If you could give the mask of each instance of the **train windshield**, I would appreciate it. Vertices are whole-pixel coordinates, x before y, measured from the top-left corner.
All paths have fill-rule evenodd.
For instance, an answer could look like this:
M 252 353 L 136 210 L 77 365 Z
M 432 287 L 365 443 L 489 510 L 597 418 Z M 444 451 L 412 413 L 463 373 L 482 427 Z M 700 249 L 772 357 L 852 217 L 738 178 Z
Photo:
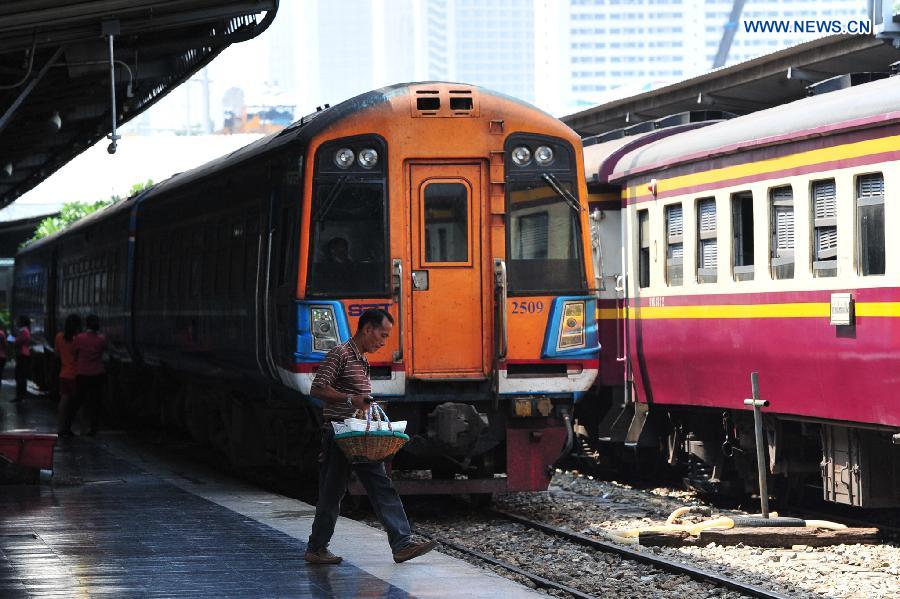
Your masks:
M 387 223 L 385 195 L 383 181 L 347 181 L 346 176 L 334 181 L 319 184 L 312 207 L 310 266 L 308 289 L 310 295 L 322 297 L 379 297 L 388 294 L 388 280 L 386 255 Z
M 579 240 L 581 236 L 577 205 L 573 208 L 571 201 L 572 183 L 546 179 L 509 183 L 509 222 L 508 281 L 510 293 L 525 295 L 583 293 L 586 287 Z

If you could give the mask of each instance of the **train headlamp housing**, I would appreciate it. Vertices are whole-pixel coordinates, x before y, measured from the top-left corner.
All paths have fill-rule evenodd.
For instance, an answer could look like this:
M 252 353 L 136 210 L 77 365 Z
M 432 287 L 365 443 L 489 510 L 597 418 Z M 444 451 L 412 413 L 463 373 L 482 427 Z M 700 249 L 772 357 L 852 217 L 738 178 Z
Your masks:
M 358 164 L 364 168 L 369 169 L 373 168 L 377 164 L 379 156 L 377 150 L 370 148 L 364 148 L 359 153 L 357 158 Z
M 355 153 L 349 148 L 339 148 L 334 155 L 334 161 L 335 165 L 342 169 L 347 169 L 351 167 L 355 159 Z
M 324 306 L 310 307 L 310 327 L 312 335 L 313 347 L 313 351 L 325 353 L 339 344 L 338 331 L 335 315 L 332 307 Z
M 518 146 L 512 150 L 512 161 L 516 166 L 523 167 L 531 163 L 532 157 L 531 150 L 525 146 Z
M 566 301 L 563 306 L 563 311 L 558 335 L 557 350 L 569 350 L 585 347 L 585 301 Z
M 554 153 L 551 147 L 544 145 L 537 148 L 534 153 L 535 162 L 540 166 L 548 166 L 553 163 L 554 157 Z
M 385 140 L 377 134 L 371 133 L 362 135 L 326 140 L 316 151 L 314 177 L 331 176 L 342 176 L 372 178 L 385 174 L 388 160 L 387 144 Z

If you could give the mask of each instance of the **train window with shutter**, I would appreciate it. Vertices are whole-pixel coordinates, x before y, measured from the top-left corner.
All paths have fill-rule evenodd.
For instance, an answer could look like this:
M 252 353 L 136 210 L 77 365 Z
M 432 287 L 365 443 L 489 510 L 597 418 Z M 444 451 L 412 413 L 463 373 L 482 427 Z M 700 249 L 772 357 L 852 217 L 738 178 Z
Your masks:
M 231 230 L 231 259 L 230 292 L 232 297 L 239 298 L 243 290 L 243 280 L 241 276 L 244 262 L 245 226 L 243 220 L 235 220 L 232 221 Z
M 216 261 L 215 296 L 223 296 L 227 293 L 229 273 L 230 227 L 228 221 L 218 221 L 217 228 Z
M 245 274 L 244 283 L 246 292 L 251 293 L 255 291 L 255 279 L 258 265 L 259 239 L 258 221 L 259 217 L 256 212 L 250 212 L 247 217 L 245 228 Z
M 683 213 L 681 204 L 674 204 L 666 207 L 665 214 L 667 243 L 666 262 L 666 281 L 669 286 L 680 286 L 683 282 Z
M 857 241 L 858 271 L 860 275 L 883 275 L 885 271 L 885 228 L 884 205 L 884 179 L 881 173 L 858 176 L 856 184 L 857 232 Z
M 716 203 L 714 198 L 699 199 L 697 203 L 698 235 L 697 270 L 697 279 L 699 283 L 715 283 L 717 279 L 717 234 Z
M 838 241 L 836 202 L 836 189 L 834 179 L 814 181 L 811 188 L 813 217 L 813 274 L 818 277 L 837 276 L 837 239 Z
M 191 297 L 192 265 L 192 239 L 189 231 L 189 227 L 186 226 L 179 231 L 181 242 L 181 257 L 180 272 L 181 282 L 179 288 L 179 298 L 184 299 Z
M 792 188 L 788 186 L 770 189 L 770 217 L 771 229 L 770 256 L 771 274 L 774 279 L 790 279 L 794 277 L 794 209 Z
M 639 287 L 645 288 L 650 286 L 650 241 L 649 210 L 642 210 L 638 212 L 638 233 Z
M 213 224 L 206 224 L 204 227 L 204 246 L 202 270 L 202 282 L 201 297 L 210 297 L 213 291 L 216 268 L 215 254 L 216 233 Z
M 754 280 L 754 236 L 753 203 L 752 192 L 741 192 L 732 195 L 733 270 L 734 281 Z

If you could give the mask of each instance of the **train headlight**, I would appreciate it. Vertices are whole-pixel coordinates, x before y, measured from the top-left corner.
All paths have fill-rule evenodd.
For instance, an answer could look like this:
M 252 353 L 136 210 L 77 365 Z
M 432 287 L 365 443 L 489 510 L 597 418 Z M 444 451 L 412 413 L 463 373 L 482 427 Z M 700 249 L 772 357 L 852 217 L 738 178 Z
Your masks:
M 563 312 L 559 330 L 558 343 L 558 349 L 572 349 L 585 347 L 585 329 L 584 325 L 585 315 L 585 301 L 564 302 Z
M 369 148 L 365 148 L 358 153 L 358 162 L 360 166 L 369 169 L 375 166 L 378 161 L 378 154 L 376 150 Z
M 342 148 L 337 150 L 334 157 L 334 162 L 340 169 L 347 169 L 353 164 L 355 157 L 353 150 L 346 148 Z
M 522 146 L 515 147 L 512 152 L 512 159 L 515 164 L 520 167 L 526 166 L 531 163 L 532 155 L 528 147 Z
M 548 146 L 539 146 L 534 153 L 534 158 L 538 165 L 543 166 L 548 166 L 554 161 L 554 151 Z
M 339 344 L 337 327 L 333 308 L 329 307 L 312 307 L 310 311 L 311 328 L 313 343 L 313 351 L 322 352 L 326 352 Z

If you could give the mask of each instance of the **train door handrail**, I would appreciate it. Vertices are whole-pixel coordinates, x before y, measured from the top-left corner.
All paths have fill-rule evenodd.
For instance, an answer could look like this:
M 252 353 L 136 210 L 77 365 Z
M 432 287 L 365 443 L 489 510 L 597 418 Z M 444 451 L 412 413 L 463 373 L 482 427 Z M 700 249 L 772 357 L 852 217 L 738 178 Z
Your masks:
M 261 262 L 263 258 L 263 237 L 260 233 L 258 236 L 258 249 L 257 258 L 256 281 L 254 297 L 255 304 L 254 317 L 255 343 L 255 357 L 261 375 L 266 373 L 260 360 L 260 342 L 259 319 L 260 312 L 259 308 L 260 288 L 260 283 L 262 266 Z
M 268 233 L 266 265 L 265 291 L 263 315 L 264 315 L 264 327 L 265 353 L 266 363 L 269 370 L 269 374 L 275 379 L 279 379 L 275 362 L 271 350 L 271 328 L 270 321 L 271 299 L 271 291 L 270 284 L 272 264 L 271 262 L 274 227 L 271 223 L 268 228 Z
M 617 343 L 616 362 L 627 362 L 627 333 L 625 329 L 627 326 L 626 290 L 625 285 L 625 275 L 620 274 L 616 276 L 616 282 L 615 286 L 616 296 L 615 308 L 616 314 L 616 337 Z
M 403 324 L 404 318 L 402 285 L 403 275 L 402 259 L 394 259 L 392 262 L 392 274 L 396 279 L 396 283 L 393 290 L 394 300 L 397 306 L 398 349 L 393 353 L 393 362 L 398 363 L 403 362 L 403 346 L 404 342 L 403 329 Z
M 497 298 L 497 303 L 499 330 L 499 336 L 497 342 L 497 357 L 499 361 L 506 357 L 508 347 L 507 346 L 508 341 L 507 337 L 508 327 L 506 303 L 507 305 L 507 268 L 504 260 L 495 258 L 494 265 L 495 290 Z

